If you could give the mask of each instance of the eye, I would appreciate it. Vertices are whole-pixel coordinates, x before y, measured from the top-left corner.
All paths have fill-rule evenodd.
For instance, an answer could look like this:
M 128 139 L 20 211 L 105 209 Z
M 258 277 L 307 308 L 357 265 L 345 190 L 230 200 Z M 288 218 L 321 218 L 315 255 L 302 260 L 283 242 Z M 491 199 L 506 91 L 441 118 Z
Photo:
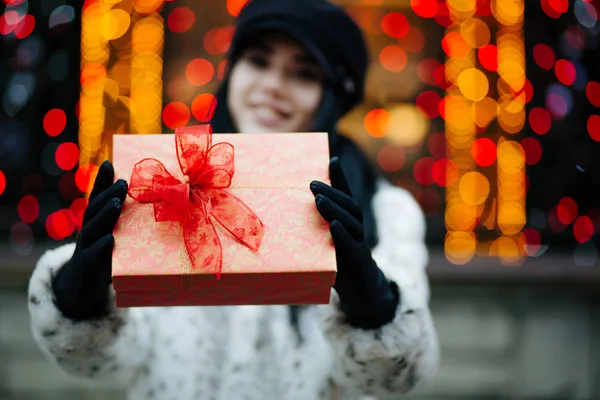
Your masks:
M 319 72 L 312 68 L 308 68 L 302 67 L 303 68 L 299 68 L 294 71 L 294 76 L 302 80 L 309 81 L 313 82 L 322 80 L 321 79 L 321 75 Z
M 268 65 L 268 60 L 266 56 L 258 54 L 248 54 L 246 58 L 250 64 L 254 66 L 263 69 L 261 68 L 266 68 Z

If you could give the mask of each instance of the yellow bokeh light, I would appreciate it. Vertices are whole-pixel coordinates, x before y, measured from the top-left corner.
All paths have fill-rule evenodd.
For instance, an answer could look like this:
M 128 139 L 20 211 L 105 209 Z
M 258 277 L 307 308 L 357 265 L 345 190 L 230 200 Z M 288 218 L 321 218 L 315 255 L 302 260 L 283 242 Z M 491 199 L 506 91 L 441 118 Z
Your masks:
M 445 239 L 445 245 L 444 247 L 446 258 L 451 262 L 458 265 L 462 265 L 468 263 L 474 256 L 476 248 L 476 236 L 471 232 L 448 232 Z
M 512 237 L 508 237 L 504 236 L 497 239 L 493 243 L 490 248 L 490 255 L 498 257 L 503 261 L 510 263 L 514 263 L 518 261 L 522 258 L 522 254 L 518 242 L 518 238 Z
M 387 121 L 387 133 L 386 138 L 391 144 L 404 147 L 411 147 L 422 143 L 429 129 L 429 122 L 421 114 L 415 106 L 411 104 L 400 104 L 389 109 L 389 118 Z
M 497 118 L 500 125 L 504 131 L 511 134 L 515 134 L 521 132 L 526 122 L 526 115 L 525 108 L 521 107 L 520 109 L 513 113 L 506 107 L 499 106 L 499 109 Z
M 490 43 L 491 34 L 488 25 L 484 23 L 484 22 L 477 18 L 470 18 L 460 23 L 460 31 L 463 38 L 468 45 L 474 48 L 480 48 Z
M 120 90 L 119 91 L 119 86 L 117 82 L 109 78 L 105 78 L 105 85 L 104 90 L 107 95 L 112 101 L 116 101 L 118 99 Z
M 524 0 L 492 0 L 491 7 L 492 12 L 494 16 L 498 21 L 500 23 L 506 26 L 514 25 L 522 21 L 524 16 Z
M 526 221 L 526 217 L 523 205 L 519 202 L 507 202 L 500 206 L 498 217 L 498 225 L 501 231 L 506 235 L 514 235 L 520 232 L 524 226 Z
M 114 9 L 109 12 L 104 14 L 101 22 L 100 31 L 105 40 L 113 40 L 118 38 L 122 36 L 126 33 L 129 28 L 130 22 L 130 17 L 128 13 L 121 9 Z
M 498 165 L 505 173 L 517 173 L 521 171 L 525 163 L 525 152 L 521 145 L 515 141 L 501 139 L 498 143 L 497 150 L 497 155 Z
M 498 65 L 498 72 L 501 77 L 507 82 L 514 91 L 517 91 L 524 87 L 526 76 L 525 78 L 525 74 L 524 65 L 516 61 L 506 60 L 508 61 L 500 61 Z
M 151 13 L 155 11 L 162 6 L 164 0 L 133 0 L 133 6 L 136 11 L 142 14 L 146 14 Z
M 162 22 L 156 18 L 147 17 L 137 22 L 133 28 L 132 37 L 132 44 L 134 49 L 139 52 L 149 51 L 150 52 L 156 51 L 162 44 L 164 34 Z
M 474 68 L 475 64 L 471 58 L 467 57 L 463 58 L 450 58 L 446 61 L 445 66 L 446 79 L 454 85 L 458 85 L 458 77 L 461 72 L 465 70 L 470 68 Z
M 488 198 L 490 191 L 490 187 L 488 179 L 482 173 L 475 171 L 466 174 L 460 179 L 459 186 L 459 192 L 462 199 L 466 204 L 475 206 L 483 203 Z
M 444 104 L 446 123 L 460 130 L 470 131 L 473 126 L 473 120 L 464 116 L 470 116 L 470 107 L 462 97 L 458 96 L 446 96 Z
M 493 98 L 489 97 L 485 97 L 479 101 L 472 103 L 471 108 L 473 118 L 476 124 L 480 127 L 485 127 L 496 117 L 497 113 L 497 103 Z
M 454 231 L 469 231 L 474 229 L 476 222 L 477 215 L 476 214 L 476 208 L 466 204 L 459 203 L 457 204 L 449 205 L 446 210 L 445 221 L 447 228 Z
M 461 19 L 468 18 L 474 14 L 476 6 L 476 0 L 447 0 L 447 5 L 450 12 L 452 14 L 456 17 Z
M 468 100 L 475 101 L 480 101 L 488 94 L 489 88 L 489 83 L 487 78 L 483 72 L 474 68 L 470 68 L 460 73 L 458 77 L 458 86 L 462 93 Z

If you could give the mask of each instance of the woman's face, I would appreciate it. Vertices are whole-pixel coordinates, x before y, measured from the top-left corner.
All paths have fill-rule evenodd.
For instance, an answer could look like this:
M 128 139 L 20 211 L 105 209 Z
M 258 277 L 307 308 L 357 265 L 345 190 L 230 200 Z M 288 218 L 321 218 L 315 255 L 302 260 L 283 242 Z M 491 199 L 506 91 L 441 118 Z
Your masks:
M 311 130 L 316 112 L 321 100 L 323 90 L 322 86 L 323 74 L 321 70 L 303 47 L 295 41 L 283 35 L 268 35 L 248 45 L 231 71 L 228 98 L 228 106 L 234 122 L 241 133 L 271 133 L 302 132 Z

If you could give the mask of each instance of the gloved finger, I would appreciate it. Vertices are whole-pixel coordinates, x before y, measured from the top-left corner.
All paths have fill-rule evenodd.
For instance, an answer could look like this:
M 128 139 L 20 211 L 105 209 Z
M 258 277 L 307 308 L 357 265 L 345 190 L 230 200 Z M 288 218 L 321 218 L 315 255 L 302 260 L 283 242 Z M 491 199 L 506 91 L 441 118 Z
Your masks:
M 322 195 L 317 195 L 316 200 L 316 205 L 319 212 L 324 219 L 331 223 L 337 220 L 340 224 L 341 223 L 354 239 L 357 242 L 362 242 L 364 233 L 363 232 L 362 224 L 353 216 L 337 204 Z
M 112 253 L 114 246 L 114 236 L 111 234 L 106 234 L 96 241 L 87 249 L 82 254 L 82 259 L 90 267 L 89 275 L 91 279 L 99 280 L 99 283 L 108 285 L 111 281 L 111 263 Z
M 332 236 L 336 250 L 339 254 L 339 249 L 344 251 L 343 257 L 347 259 L 354 259 L 354 253 L 353 249 L 359 248 L 360 244 L 341 221 L 333 220 L 330 225 L 330 232 Z
M 310 185 L 311 192 L 316 196 L 320 194 L 328 198 L 343 208 L 360 221 L 362 221 L 362 211 L 358 204 L 349 195 L 322 182 L 318 181 L 313 181 Z
M 121 201 L 117 198 L 113 198 L 111 201 L 107 202 L 100 212 L 99 212 L 88 222 L 83 225 L 80 238 L 84 246 L 90 246 L 103 236 L 112 232 L 120 216 L 121 210 Z
M 100 167 L 94 183 L 93 188 L 90 195 L 89 200 L 91 202 L 102 192 L 107 189 L 113 184 L 114 176 L 114 169 L 111 163 L 107 160 L 102 163 Z
M 125 180 L 119 179 L 105 190 L 99 193 L 96 198 L 90 201 L 84 213 L 83 224 L 84 226 L 98 214 L 105 206 L 107 202 L 114 198 L 118 198 L 122 204 L 126 199 L 128 186 Z
M 352 196 L 351 190 L 346 177 L 341 166 L 340 162 L 338 157 L 333 157 L 330 161 L 329 170 L 332 187 L 340 190 L 350 196 Z

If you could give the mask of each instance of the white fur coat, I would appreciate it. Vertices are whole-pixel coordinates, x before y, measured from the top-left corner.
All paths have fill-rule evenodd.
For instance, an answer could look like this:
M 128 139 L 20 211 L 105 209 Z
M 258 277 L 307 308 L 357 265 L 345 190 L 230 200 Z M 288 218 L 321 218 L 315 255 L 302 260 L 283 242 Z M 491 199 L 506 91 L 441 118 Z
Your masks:
M 369 395 L 381 400 L 398 398 L 436 371 L 439 357 L 437 338 L 428 305 L 429 290 L 425 269 L 428 259 L 424 240 L 425 226 L 422 212 L 412 197 L 402 189 L 380 181 L 373 203 L 380 239 L 372 255 L 386 276 L 397 283 L 401 292 L 401 301 L 394 320 L 378 330 L 360 330 L 348 326 L 338 306 L 339 300 L 333 289 L 330 304 L 301 308 L 296 324 L 292 322 L 289 306 L 186 307 L 117 309 L 113 303 L 113 313 L 106 319 L 76 323 L 63 317 L 54 304 L 50 287 L 51 277 L 72 255 L 75 244 L 68 244 L 43 254 L 31 276 L 28 301 L 33 333 L 36 341 L 48 358 L 69 374 L 83 378 L 112 379 L 126 386 L 129 400 L 310 400 L 325 399 L 356 400 Z

